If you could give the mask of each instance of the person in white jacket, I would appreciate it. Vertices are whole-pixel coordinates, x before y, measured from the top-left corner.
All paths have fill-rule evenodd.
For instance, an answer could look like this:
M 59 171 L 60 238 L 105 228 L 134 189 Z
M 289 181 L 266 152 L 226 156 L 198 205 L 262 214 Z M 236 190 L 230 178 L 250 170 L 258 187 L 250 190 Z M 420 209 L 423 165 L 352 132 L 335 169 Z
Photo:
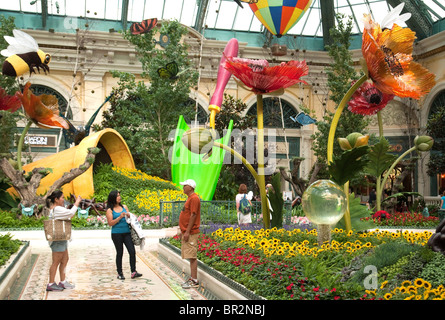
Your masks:
M 60 291 L 66 289 L 71 289 L 75 286 L 67 281 L 66 280 L 66 274 L 65 270 L 69 259 L 68 248 L 68 243 L 67 239 L 62 241 L 50 241 L 49 244 L 52 251 L 52 264 L 49 270 L 49 281 L 46 291 Z M 68 220 L 75 214 L 82 199 L 79 195 L 72 208 L 68 209 L 64 207 L 65 198 L 62 191 L 56 190 L 48 197 L 50 212 L 50 217 L 59 220 Z M 58 268 L 59 269 L 60 277 L 60 282 L 56 285 L 55 276 Z

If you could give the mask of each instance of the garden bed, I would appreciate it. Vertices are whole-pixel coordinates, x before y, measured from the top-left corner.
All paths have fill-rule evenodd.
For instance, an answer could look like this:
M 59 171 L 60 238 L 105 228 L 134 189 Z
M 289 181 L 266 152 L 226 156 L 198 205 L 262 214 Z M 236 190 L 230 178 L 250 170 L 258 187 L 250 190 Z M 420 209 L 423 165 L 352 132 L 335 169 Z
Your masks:
M 257 295 L 243 286 L 229 278 L 220 272 L 210 267 L 198 259 L 198 276 L 202 291 L 208 291 L 207 297 L 222 300 L 262 300 L 264 298 Z M 186 274 L 190 272 L 189 262 L 181 258 L 181 254 L 180 249 L 170 243 L 167 237 L 159 240 L 159 247 L 158 251 L 160 259 L 179 274 L 182 275 Z
M 13 253 L 9 258 L 4 265 L 0 267 L 0 300 L 4 300 L 9 296 L 11 287 L 14 283 L 19 277 L 23 268 L 29 263 L 31 256 L 31 249 L 29 243 L 22 241 L 22 244 L 17 252 Z
M 333 230 L 331 243 L 317 244 L 317 230 L 292 230 L 278 229 L 242 230 L 238 228 L 217 229 L 210 234 L 201 234 L 198 246 L 198 257 L 202 264 L 216 270 L 258 296 L 271 300 L 356 300 L 445 299 L 445 256 L 432 250 L 425 244 L 433 233 L 426 230 L 422 232 L 378 230 L 354 233 L 338 229 Z M 174 237 L 166 240 L 179 251 L 180 240 Z

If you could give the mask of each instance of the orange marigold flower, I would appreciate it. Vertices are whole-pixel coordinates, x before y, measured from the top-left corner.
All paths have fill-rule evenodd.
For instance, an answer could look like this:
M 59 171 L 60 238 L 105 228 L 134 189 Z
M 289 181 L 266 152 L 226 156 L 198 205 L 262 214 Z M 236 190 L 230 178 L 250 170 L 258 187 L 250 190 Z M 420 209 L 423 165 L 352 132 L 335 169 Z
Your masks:
M 402 97 L 409 97 L 418 99 L 428 93 L 435 84 L 435 76 L 419 64 L 413 61 L 412 55 L 415 32 L 407 28 L 402 28 L 395 24 L 392 28 L 382 31 L 379 25 L 371 21 L 365 29 L 363 33 L 362 52 L 367 64 L 369 76 L 380 91 L 387 94 L 392 94 Z
M 57 98 L 55 96 L 43 94 L 38 96 L 34 95 L 30 89 L 31 83 L 27 82 L 24 88 L 23 93 L 19 92 L 15 93 L 22 102 L 25 111 L 28 117 L 38 126 L 42 128 L 61 127 L 69 130 L 69 124 L 64 118 L 59 115 L 59 107 Z
M 270 67 L 267 60 L 255 60 L 232 57 L 228 57 L 225 64 L 225 68 L 230 71 L 233 75 L 241 81 L 256 94 L 265 94 L 289 87 L 300 82 L 307 84 L 304 80 L 300 80 L 301 77 L 308 74 L 308 68 L 305 61 L 294 61 L 284 62 L 279 65 Z

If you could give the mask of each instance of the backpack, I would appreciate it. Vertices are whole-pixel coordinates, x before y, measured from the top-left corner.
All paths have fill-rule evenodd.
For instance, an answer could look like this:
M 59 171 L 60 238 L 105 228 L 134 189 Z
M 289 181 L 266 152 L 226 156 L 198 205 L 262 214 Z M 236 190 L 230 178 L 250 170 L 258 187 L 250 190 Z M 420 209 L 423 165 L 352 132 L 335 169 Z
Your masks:
M 246 197 L 246 195 L 244 195 L 244 197 L 240 200 L 239 207 L 239 211 L 245 215 L 250 214 L 251 212 L 251 205 L 249 201 Z

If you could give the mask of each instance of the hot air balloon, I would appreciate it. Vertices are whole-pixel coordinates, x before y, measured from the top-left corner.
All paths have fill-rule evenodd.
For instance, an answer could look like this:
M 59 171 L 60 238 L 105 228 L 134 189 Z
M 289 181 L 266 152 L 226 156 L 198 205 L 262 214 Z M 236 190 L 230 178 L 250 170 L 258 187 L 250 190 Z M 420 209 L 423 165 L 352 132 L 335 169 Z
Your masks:
M 280 37 L 288 32 L 299 20 L 310 6 L 313 0 L 258 0 L 258 3 L 250 3 L 249 5 L 255 15 L 260 21 L 270 32 L 278 37 Z

